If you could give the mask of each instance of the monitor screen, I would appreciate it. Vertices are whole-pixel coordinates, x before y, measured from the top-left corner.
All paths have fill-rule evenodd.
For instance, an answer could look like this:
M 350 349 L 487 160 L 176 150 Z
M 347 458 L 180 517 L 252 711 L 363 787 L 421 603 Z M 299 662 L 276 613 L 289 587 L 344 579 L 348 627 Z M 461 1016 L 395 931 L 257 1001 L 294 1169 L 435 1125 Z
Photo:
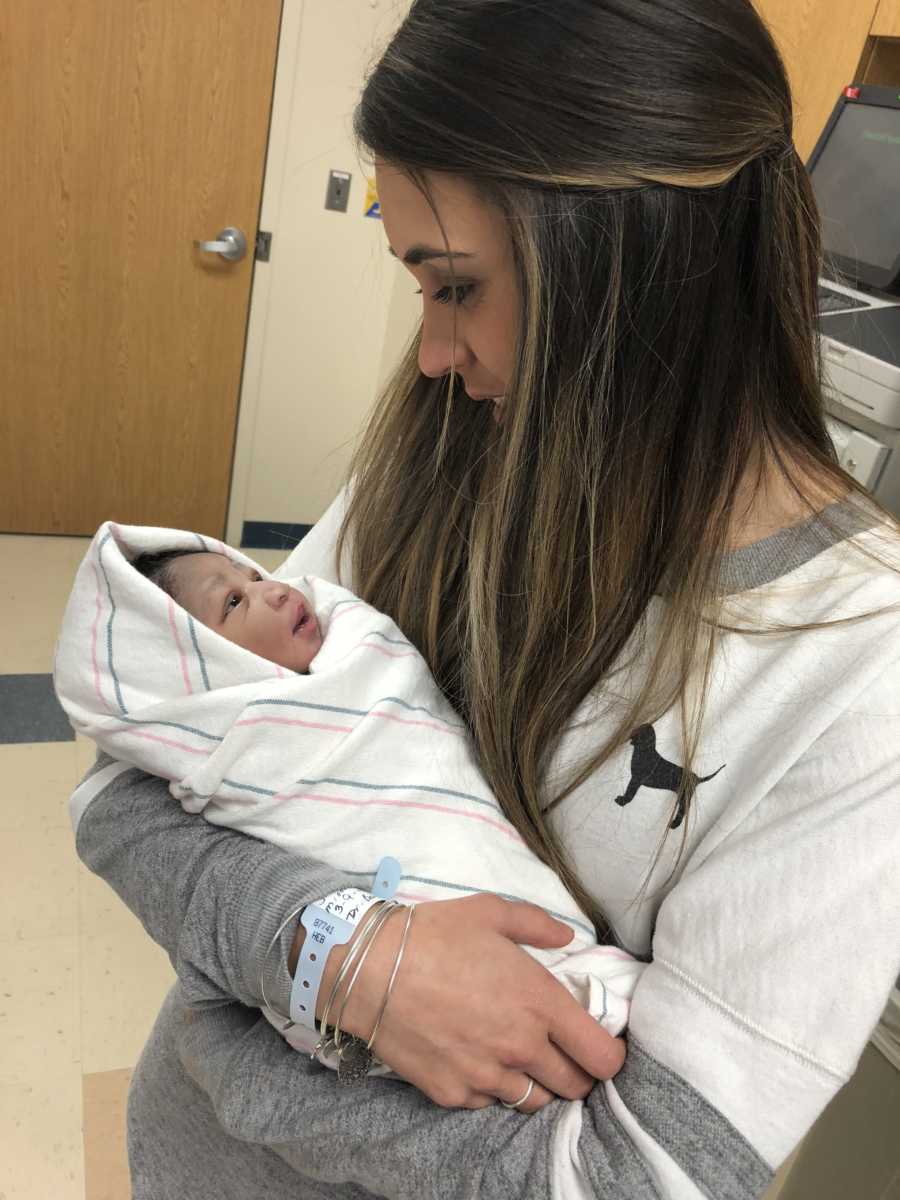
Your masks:
M 861 264 L 858 278 L 864 279 L 872 273 L 866 267 L 877 268 L 879 272 L 890 272 L 900 258 L 900 108 L 848 103 L 843 108 L 811 171 L 811 180 L 820 210 L 825 253 L 851 261 L 843 264 L 848 269 L 853 262 Z

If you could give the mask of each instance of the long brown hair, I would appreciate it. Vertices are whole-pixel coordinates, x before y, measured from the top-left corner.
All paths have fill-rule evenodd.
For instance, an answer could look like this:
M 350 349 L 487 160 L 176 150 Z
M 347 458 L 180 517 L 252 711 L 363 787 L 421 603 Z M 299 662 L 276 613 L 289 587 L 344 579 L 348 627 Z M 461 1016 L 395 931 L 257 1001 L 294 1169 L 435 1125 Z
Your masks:
M 522 315 L 513 377 L 507 381 L 502 428 L 492 422 L 487 404 L 460 403 L 461 381 L 427 379 L 417 367 L 418 336 L 386 390 L 353 462 L 354 487 L 341 541 L 351 534 L 354 581 L 365 599 L 392 616 L 424 654 L 439 684 L 468 722 L 481 767 L 506 813 L 535 852 L 554 868 L 604 935 L 604 917 L 574 872 L 547 814 L 643 725 L 680 706 L 686 767 L 695 755 L 720 612 L 718 582 L 739 486 L 751 464 L 775 463 L 802 497 L 801 479 L 814 475 L 835 496 L 865 493 L 838 465 L 824 425 L 820 367 L 814 334 L 820 247 L 815 205 L 807 174 L 792 145 L 792 99 L 779 53 L 748 0 L 417 0 L 367 82 L 356 116 L 357 136 L 373 155 L 404 168 L 426 192 L 431 170 L 464 177 L 506 216 L 518 273 Z M 581 703 L 602 686 L 616 728 L 570 779 L 550 781 L 549 766 Z M 649 673 L 628 702 L 616 682 L 644 643 L 647 607 L 660 592 L 667 596 Z

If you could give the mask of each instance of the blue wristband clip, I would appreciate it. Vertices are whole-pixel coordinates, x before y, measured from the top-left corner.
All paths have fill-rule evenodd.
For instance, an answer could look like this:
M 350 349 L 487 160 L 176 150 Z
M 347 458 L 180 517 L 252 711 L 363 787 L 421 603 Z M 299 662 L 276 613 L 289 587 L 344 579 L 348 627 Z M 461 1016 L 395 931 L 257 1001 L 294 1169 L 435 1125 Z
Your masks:
M 371 889 L 371 893 L 387 900 L 393 896 L 400 882 L 402 869 L 400 864 L 394 857 L 386 856 L 380 861 Z

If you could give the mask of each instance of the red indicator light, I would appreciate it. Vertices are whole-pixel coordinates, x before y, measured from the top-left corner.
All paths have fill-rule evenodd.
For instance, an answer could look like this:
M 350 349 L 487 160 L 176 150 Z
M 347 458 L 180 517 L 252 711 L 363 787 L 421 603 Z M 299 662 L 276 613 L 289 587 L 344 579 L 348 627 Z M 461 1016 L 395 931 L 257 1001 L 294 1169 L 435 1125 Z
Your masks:
M 848 86 L 843 89 L 843 94 L 846 98 L 855 100 L 859 98 L 860 94 L 860 87 Z

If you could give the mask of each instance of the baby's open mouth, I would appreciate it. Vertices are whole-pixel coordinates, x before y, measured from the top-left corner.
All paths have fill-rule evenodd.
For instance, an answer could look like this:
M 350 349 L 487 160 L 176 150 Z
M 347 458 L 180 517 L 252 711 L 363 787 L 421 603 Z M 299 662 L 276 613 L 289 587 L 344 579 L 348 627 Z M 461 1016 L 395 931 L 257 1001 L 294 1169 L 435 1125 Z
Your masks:
M 310 620 L 309 614 L 304 612 L 294 626 L 293 633 L 295 634 L 307 626 Z

